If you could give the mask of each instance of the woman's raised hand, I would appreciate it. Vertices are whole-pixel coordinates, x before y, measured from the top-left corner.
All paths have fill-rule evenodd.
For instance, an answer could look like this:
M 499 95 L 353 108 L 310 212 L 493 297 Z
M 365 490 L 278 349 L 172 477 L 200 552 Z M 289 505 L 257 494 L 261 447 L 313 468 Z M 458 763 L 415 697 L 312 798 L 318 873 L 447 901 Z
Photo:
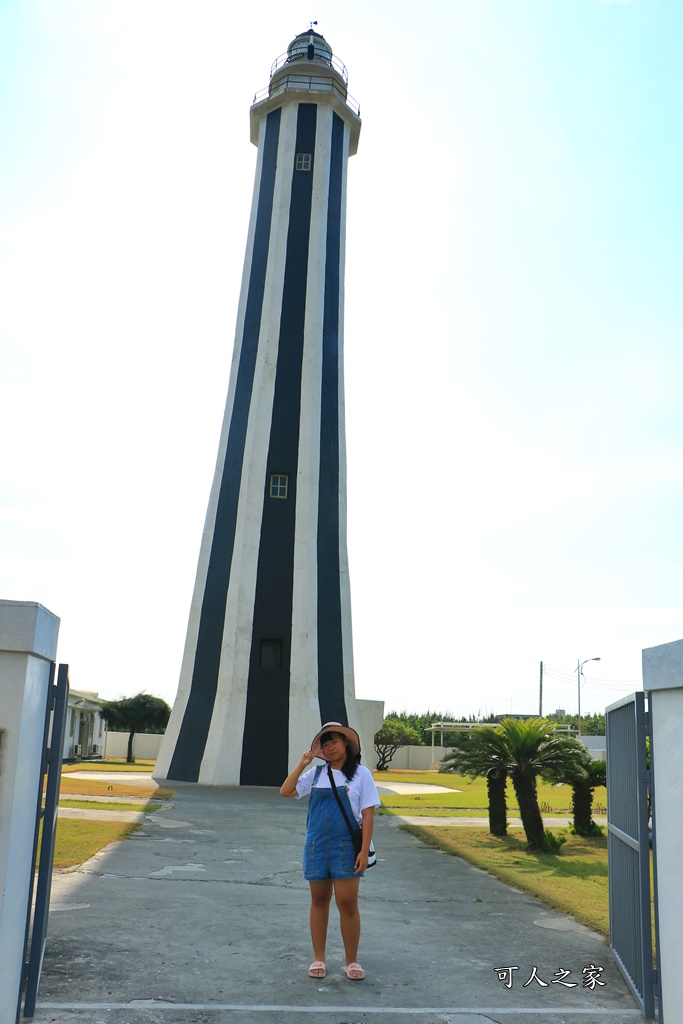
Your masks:
M 304 770 L 311 762 L 314 758 L 313 752 L 309 750 L 303 753 L 298 763 L 290 773 L 280 789 L 280 795 L 284 797 L 296 797 L 296 788 L 298 780 Z

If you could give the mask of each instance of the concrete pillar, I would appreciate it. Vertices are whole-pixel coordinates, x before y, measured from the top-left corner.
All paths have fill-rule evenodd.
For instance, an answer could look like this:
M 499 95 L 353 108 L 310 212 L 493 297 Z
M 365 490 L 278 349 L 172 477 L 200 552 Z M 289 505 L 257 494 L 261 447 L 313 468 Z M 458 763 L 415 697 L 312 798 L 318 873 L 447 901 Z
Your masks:
M 652 733 L 651 768 L 653 774 L 655 802 L 655 861 L 659 947 L 657 957 L 661 980 L 663 1019 L 676 1019 L 683 1004 L 683 973 L 680 968 L 680 953 L 683 948 L 683 888 L 680 881 L 681 865 L 683 861 L 683 819 L 680 812 L 681 752 L 683 740 L 683 639 L 674 642 L 643 650 L 643 689 L 648 691 Z
M 14 1024 L 22 970 L 28 905 L 32 883 L 31 870 L 51 662 L 55 661 L 59 619 L 38 603 L 0 601 L 0 1024 Z

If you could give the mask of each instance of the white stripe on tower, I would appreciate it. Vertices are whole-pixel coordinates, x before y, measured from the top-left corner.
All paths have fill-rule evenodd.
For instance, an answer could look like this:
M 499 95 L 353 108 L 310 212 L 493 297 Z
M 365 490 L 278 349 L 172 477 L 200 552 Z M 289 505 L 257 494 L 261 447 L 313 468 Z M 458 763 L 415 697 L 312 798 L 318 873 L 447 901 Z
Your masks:
M 303 752 L 310 743 L 310 721 L 318 721 L 318 647 L 317 604 L 318 600 L 317 551 L 318 496 L 320 463 L 320 429 L 322 374 L 322 344 L 325 289 L 325 267 L 331 146 L 332 108 L 318 104 L 307 284 L 297 489 L 290 685 L 289 750 Z
M 353 654 L 350 583 L 347 538 L 347 468 L 345 431 L 344 338 L 345 262 L 346 248 L 346 212 L 349 144 L 350 134 L 349 126 L 344 124 L 344 160 L 342 166 L 342 186 L 340 243 L 339 304 L 339 336 L 340 340 L 338 354 L 339 418 L 339 545 L 344 691 L 347 708 L 349 712 L 349 723 L 359 731 L 360 723 L 355 712 L 355 682 Z
M 261 122 L 253 194 L 237 316 L 234 345 L 227 396 L 214 474 L 201 542 L 198 564 L 190 611 L 178 690 L 156 766 L 158 777 L 166 777 L 188 702 L 192 682 L 201 612 L 204 596 L 209 563 L 214 536 L 219 495 L 224 470 L 229 433 L 234 403 L 238 369 L 241 353 L 246 309 L 253 257 L 255 231 L 262 174 L 266 123 L 264 118 Z
M 206 784 L 227 785 L 239 778 L 252 638 L 253 613 L 270 434 L 278 350 L 287 238 L 296 128 L 296 105 L 290 104 L 282 107 L 268 259 L 252 398 L 245 445 L 233 560 L 227 599 L 217 696 L 198 781 Z M 261 123 L 261 134 L 266 118 Z

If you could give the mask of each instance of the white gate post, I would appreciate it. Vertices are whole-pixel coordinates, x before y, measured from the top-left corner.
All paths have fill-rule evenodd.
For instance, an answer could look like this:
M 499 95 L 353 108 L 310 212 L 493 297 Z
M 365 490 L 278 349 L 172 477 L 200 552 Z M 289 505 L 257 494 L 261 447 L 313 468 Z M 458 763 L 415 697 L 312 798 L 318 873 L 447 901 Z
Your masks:
M 655 878 L 657 906 L 655 910 L 658 927 L 657 963 L 661 987 L 661 1015 L 677 1014 L 675 1007 L 683 1007 L 683 973 L 680 967 L 680 955 L 683 948 L 683 888 L 680 881 L 681 865 L 683 861 L 683 821 L 680 810 L 681 753 L 683 738 L 683 639 L 643 650 L 643 689 L 649 692 L 652 739 L 651 763 L 655 800 Z
M 55 660 L 59 625 L 59 619 L 41 605 L 33 602 L 0 601 L 0 994 L 0 1024 L 14 1024 L 25 950 L 24 946 L 28 907 L 32 884 L 31 869 L 51 663 Z

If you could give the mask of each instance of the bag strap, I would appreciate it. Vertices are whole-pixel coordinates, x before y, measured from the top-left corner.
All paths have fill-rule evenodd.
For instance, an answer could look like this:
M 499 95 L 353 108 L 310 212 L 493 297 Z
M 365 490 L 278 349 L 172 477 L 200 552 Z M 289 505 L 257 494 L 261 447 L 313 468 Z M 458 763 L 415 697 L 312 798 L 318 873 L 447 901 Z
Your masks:
M 357 823 L 355 828 L 352 826 L 344 807 L 336 787 L 333 776 L 331 765 L 328 762 L 327 767 L 327 771 L 330 783 L 336 799 L 342 814 L 348 827 L 352 837 L 359 827 Z

